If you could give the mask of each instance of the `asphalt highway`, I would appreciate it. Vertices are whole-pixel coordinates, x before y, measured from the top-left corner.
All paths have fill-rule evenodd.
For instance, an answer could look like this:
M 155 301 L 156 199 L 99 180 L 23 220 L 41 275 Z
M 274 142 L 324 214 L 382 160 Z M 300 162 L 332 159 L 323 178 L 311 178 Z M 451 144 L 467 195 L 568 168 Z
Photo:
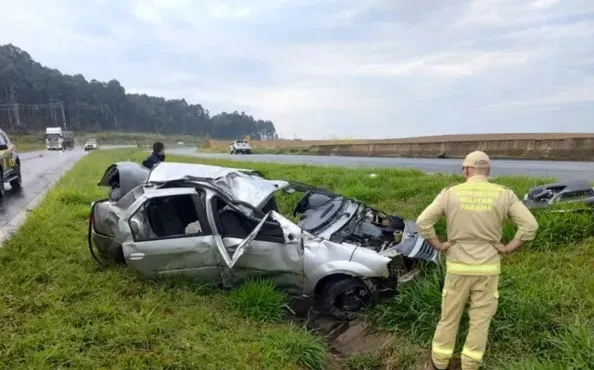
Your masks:
M 245 160 L 261 162 L 296 164 L 305 164 L 348 167 L 386 168 L 406 168 L 417 169 L 429 173 L 460 173 L 462 159 L 439 159 L 368 157 L 324 156 L 259 154 L 245 155 L 233 155 L 221 153 L 204 153 L 196 152 L 194 148 L 185 147 L 183 148 L 166 148 L 167 153 L 205 158 L 214 158 L 240 161 Z M 542 178 L 556 178 L 562 181 L 583 179 L 594 181 L 594 162 L 537 161 L 527 160 L 493 160 L 492 169 L 492 176 L 528 176 Z
M 49 188 L 80 159 L 86 154 L 82 149 L 78 148 L 73 150 L 61 152 L 47 150 L 22 153 L 20 155 L 22 167 L 23 189 L 19 192 L 13 192 L 8 184 L 5 183 L 6 195 L 0 210 L 0 242 L 8 233 L 17 219 L 24 219 L 26 212 L 35 206 Z M 418 169 L 428 173 L 460 173 L 461 159 L 420 159 L 398 158 L 360 157 L 291 155 L 256 154 L 248 155 L 236 155 L 196 152 L 194 147 L 167 148 L 167 153 L 205 158 L 213 158 L 278 163 L 373 168 L 409 168 Z M 492 176 L 512 175 L 548 178 L 557 178 L 563 180 L 585 179 L 594 181 L 594 162 L 525 161 L 521 160 L 493 160 Z M 103 149 L 116 148 L 116 146 L 104 147 Z
M 0 208 L 0 229 L 6 228 L 12 220 L 22 215 L 32 206 L 35 200 L 44 194 L 67 171 L 80 159 L 86 154 L 81 148 L 68 151 L 61 152 L 55 151 L 39 151 L 20 153 L 21 167 L 23 186 L 22 190 L 18 192 L 14 192 L 8 183 L 4 184 L 6 190 L 5 197 Z

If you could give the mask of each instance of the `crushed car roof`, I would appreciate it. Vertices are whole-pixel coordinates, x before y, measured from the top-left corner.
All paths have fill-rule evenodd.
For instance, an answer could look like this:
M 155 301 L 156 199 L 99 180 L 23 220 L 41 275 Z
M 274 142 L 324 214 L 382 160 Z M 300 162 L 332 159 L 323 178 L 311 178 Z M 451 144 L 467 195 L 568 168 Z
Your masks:
M 180 180 L 190 177 L 210 179 L 218 178 L 234 172 L 237 173 L 254 174 L 259 175 L 257 171 L 248 169 L 232 168 L 200 164 L 183 163 L 173 162 L 160 162 L 152 169 L 146 182 L 154 182 L 159 183 Z
M 200 164 L 169 162 L 162 162 L 158 164 L 150 171 L 139 164 L 134 162 L 125 161 L 112 164 L 106 170 L 98 186 L 111 186 L 114 182 L 118 184 L 122 194 L 126 194 L 139 184 L 163 184 L 180 181 L 206 182 L 220 190 L 230 198 L 238 201 L 247 203 L 258 208 L 265 204 L 277 191 L 284 190 L 288 191 L 310 189 L 307 185 L 280 180 L 267 179 L 256 170 L 233 168 Z
M 257 170 L 233 168 L 199 164 L 168 162 L 161 162 L 153 168 L 147 180 L 147 183 L 161 183 L 187 179 L 208 180 L 231 197 L 233 199 L 247 203 L 255 207 L 259 207 L 271 197 L 277 191 L 288 188 L 291 184 L 287 181 L 266 179 Z

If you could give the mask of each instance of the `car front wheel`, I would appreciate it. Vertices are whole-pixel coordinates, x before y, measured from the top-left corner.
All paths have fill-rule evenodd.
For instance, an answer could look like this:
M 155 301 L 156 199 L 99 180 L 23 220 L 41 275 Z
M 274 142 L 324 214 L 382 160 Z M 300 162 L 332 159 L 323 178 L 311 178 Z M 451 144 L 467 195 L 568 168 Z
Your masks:
M 22 189 L 22 177 L 21 173 L 20 164 L 17 164 L 16 168 L 15 166 L 15 171 L 17 175 L 17 177 L 10 181 L 10 185 L 13 191 L 18 191 Z
M 339 320 L 352 320 L 358 314 L 367 308 L 373 306 L 376 302 L 376 293 L 371 290 L 365 282 L 358 278 L 347 276 L 327 281 L 320 291 L 317 301 L 318 308 L 322 313 L 330 315 Z

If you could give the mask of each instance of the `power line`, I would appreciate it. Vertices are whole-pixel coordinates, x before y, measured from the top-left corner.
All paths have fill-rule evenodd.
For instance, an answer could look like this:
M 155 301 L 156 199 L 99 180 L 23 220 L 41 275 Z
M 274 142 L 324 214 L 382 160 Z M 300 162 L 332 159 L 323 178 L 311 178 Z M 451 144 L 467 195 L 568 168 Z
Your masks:
M 33 104 L 11 103 L 0 103 L 0 109 L 14 109 L 15 107 L 24 108 L 33 108 L 54 107 L 60 107 L 62 104 L 61 100 L 56 102 L 47 103 L 39 104 Z
M 21 127 L 32 127 L 29 125 L 38 126 L 42 122 L 55 126 L 61 126 L 65 129 L 67 129 L 66 115 L 62 101 L 57 100 L 46 103 L 37 103 L 33 104 L 29 103 L 22 104 L 17 102 L 5 103 L 0 103 L 0 126 L 12 128 Z

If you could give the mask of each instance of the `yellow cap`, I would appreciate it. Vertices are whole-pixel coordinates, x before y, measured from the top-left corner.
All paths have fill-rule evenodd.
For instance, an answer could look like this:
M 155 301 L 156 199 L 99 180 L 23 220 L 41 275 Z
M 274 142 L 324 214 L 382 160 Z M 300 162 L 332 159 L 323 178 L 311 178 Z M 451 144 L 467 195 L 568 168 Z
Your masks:
M 490 159 L 487 154 L 482 151 L 475 151 L 468 154 L 465 158 L 463 163 L 463 167 L 490 167 Z

